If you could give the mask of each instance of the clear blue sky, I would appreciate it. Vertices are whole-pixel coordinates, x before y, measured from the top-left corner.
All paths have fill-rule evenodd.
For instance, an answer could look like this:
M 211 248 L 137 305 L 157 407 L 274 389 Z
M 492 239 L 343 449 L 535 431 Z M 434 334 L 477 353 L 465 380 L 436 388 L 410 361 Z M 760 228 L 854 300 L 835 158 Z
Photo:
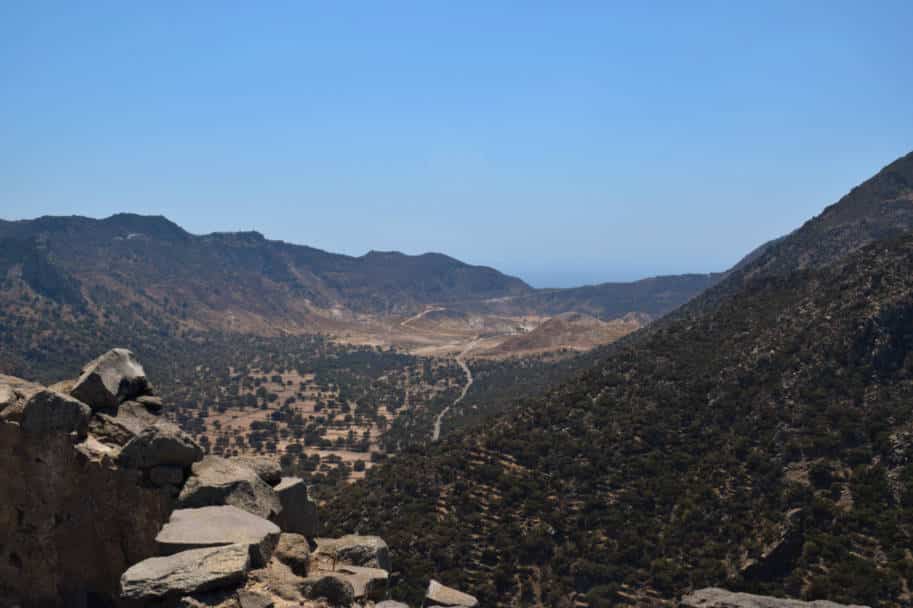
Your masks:
M 891 160 L 913 149 L 913 2 L 530 2 L 49 2 L 0 2 L 0 217 L 12 219 L 49 214 L 104 216 L 121 211 L 166 215 L 195 233 L 255 228 L 268 236 L 356 255 L 371 249 L 445 252 L 470 262 L 492 265 L 542 286 L 631 279 L 651 274 L 722 270 L 760 242 L 789 231 Z

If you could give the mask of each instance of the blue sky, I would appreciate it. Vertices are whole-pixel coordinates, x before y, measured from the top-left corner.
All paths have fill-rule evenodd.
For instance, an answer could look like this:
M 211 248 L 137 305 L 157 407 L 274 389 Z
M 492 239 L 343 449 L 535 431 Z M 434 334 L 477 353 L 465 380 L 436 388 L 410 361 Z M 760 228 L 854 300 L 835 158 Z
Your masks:
M 370 250 L 441 251 L 473 263 L 493 265 L 542 287 L 630 279 L 656 274 L 723 270 L 759 243 L 793 229 L 891 160 L 913 149 L 913 2 L 439 2 L 30 2 L 0 2 L 0 217 L 14 219 L 49 214 L 105 216 L 120 210 L 165 215 L 196 233 L 255 228 L 267 236 L 357 255 Z

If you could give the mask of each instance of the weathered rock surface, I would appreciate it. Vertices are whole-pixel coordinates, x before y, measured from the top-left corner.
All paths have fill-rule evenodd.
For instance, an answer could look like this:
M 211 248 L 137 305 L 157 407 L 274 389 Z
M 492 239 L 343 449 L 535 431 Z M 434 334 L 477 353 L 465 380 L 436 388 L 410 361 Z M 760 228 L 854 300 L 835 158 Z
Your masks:
M 317 505 L 309 498 L 307 486 L 299 477 L 286 477 L 274 488 L 281 505 L 281 511 L 273 518 L 284 531 L 297 533 L 309 537 L 313 537 L 317 535 L 319 527 L 319 522 Z
M 312 599 L 318 599 L 322 598 L 328 600 L 333 606 L 351 606 L 356 598 L 351 583 L 338 576 L 328 575 L 307 583 L 307 596 Z
M 151 388 L 142 367 L 131 351 L 120 348 L 115 348 L 102 355 L 85 366 L 70 392 L 74 397 L 87 404 L 94 410 L 103 409 L 113 410 L 122 402 L 151 392 Z
M 411 608 L 406 604 L 392 600 L 386 600 L 375 604 L 375 608 Z
M 118 409 L 116 415 L 98 412 L 92 417 L 89 430 L 98 440 L 116 445 L 123 446 L 146 429 L 162 421 L 141 404 L 133 401 L 122 403 Z
M 298 576 L 306 577 L 308 573 L 310 560 L 310 551 L 309 544 L 306 538 L 300 534 L 290 533 L 281 533 L 277 546 L 274 553 L 274 558 L 286 565 Z
M 818 600 L 809 602 L 791 599 L 786 599 L 742 593 L 738 593 L 718 588 L 706 588 L 684 596 L 679 604 L 684 608 L 865 608 L 857 605 L 846 605 L 824 600 Z
M 161 421 L 144 429 L 126 444 L 121 452 L 120 461 L 122 465 L 132 468 L 149 468 L 157 466 L 175 466 L 188 467 L 203 457 L 202 450 L 189 435 L 180 430 L 176 425 Z
M 268 562 L 279 540 L 280 530 L 276 525 L 262 518 L 232 506 L 213 506 L 194 509 L 183 509 L 175 510 L 156 538 L 160 551 L 164 554 L 171 554 L 190 549 L 232 544 L 242 544 L 249 547 L 253 567 L 262 567 Z
M 156 553 L 155 535 L 168 516 L 171 501 L 165 493 L 141 485 L 138 472 L 115 468 L 92 457 L 90 449 L 79 450 L 86 443 L 74 446 L 72 437 L 62 433 L 38 435 L 25 432 L 16 424 L 0 422 L 0 501 L 0 580 L 15 595 L 26 597 L 36 604 L 60 605 L 69 601 L 77 602 L 88 592 L 117 598 L 119 578 L 129 565 Z
M 250 468 L 224 458 L 210 455 L 193 465 L 193 474 L 186 482 L 178 500 L 181 507 L 190 508 L 217 505 L 231 505 L 264 518 L 275 517 L 281 510 L 281 504 L 275 492 Z
M 348 565 L 344 565 L 337 568 L 337 574 L 352 585 L 354 598 L 380 599 L 386 594 L 389 577 L 388 571 L 382 569 Z
M 240 544 L 189 550 L 169 556 L 149 558 L 129 568 L 121 578 L 121 598 L 135 600 L 148 600 L 162 598 L 176 598 L 183 595 L 235 586 L 241 583 L 250 566 L 249 548 L 245 545 Z
M 33 395 L 39 391 L 46 390 L 44 386 L 21 379 L 17 377 L 0 374 L 0 420 L 17 421 L 21 420 L 22 410 L 26 401 Z
M 426 593 L 426 598 L 429 603 L 445 607 L 461 607 L 472 608 L 478 605 L 478 601 L 475 597 L 452 588 L 443 585 L 435 580 L 431 580 Z
M 229 459 L 251 469 L 265 482 L 271 486 L 275 486 L 279 484 L 282 479 L 282 474 L 280 464 L 276 459 L 266 456 L 240 456 Z
M 275 605 L 273 599 L 263 594 L 246 590 L 238 591 L 237 597 L 240 608 L 271 608 Z
M 220 590 L 197 593 L 182 597 L 177 603 L 177 608 L 240 608 L 237 594 L 234 589 L 224 590 Z
M 299 603 L 303 601 L 302 585 L 305 579 L 297 575 L 286 565 L 274 557 L 265 568 L 253 570 L 249 573 L 248 586 L 254 586 L 269 589 L 271 594 L 285 602 Z
M 23 431 L 31 433 L 72 433 L 79 437 L 84 437 L 87 433 L 92 410 L 85 404 L 69 396 L 47 389 L 43 389 L 32 395 L 24 404 L 20 423 Z
M 376 536 L 347 535 L 337 539 L 325 538 L 316 539 L 317 547 L 315 553 L 326 555 L 335 558 L 340 563 L 390 570 L 391 564 L 388 547 L 384 540 Z

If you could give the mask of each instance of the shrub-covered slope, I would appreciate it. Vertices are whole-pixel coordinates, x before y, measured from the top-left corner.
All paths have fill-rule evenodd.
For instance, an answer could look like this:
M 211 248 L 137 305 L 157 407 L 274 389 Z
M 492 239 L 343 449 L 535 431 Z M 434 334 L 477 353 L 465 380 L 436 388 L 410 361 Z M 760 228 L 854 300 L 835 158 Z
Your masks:
M 340 496 L 327 510 L 329 531 L 384 532 L 407 582 L 434 574 L 481 597 L 486 605 L 568 605 L 579 599 L 595 606 L 658 601 L 707 585 L 879 605 L 909 604 L 913 561 L 910 551 L 913 513 L 913 238 L 875 243 L 827 268 L 756 277 L 706 315 L 669 321 L 640 341 L 621 348 L 573 381 L 518 406 L 483 429 L 455 435 L 439 447 L 403 453 Z M 420 592 L 404 583 L 398 592 L 414 599 Z

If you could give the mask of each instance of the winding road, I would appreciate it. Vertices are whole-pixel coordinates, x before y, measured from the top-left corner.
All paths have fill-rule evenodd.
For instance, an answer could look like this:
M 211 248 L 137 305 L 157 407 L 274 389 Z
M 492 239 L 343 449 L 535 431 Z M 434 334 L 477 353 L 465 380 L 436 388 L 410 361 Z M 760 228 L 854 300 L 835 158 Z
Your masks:
M 480 338 L 476 337 L 457 355 L 456 360 L 463 370 L 467 380 L 459 396 L 449 405 L 440 412 L 435 419 L 433 429 L 432 441 L 435 442 L 439 440 L 442 420 L 452 407 L 458 404 L 463 400 L 474 381 L 472 373 L 464 358 L 477 344 Z
M 418 320 L 430 313 L 434 312 L 443 311 L 447 308 L 436 306 L 430 306 L 421 312 L 407 319 L 403 320 L 400 324 L 402 327 L 406 327 L 410 323 Z

